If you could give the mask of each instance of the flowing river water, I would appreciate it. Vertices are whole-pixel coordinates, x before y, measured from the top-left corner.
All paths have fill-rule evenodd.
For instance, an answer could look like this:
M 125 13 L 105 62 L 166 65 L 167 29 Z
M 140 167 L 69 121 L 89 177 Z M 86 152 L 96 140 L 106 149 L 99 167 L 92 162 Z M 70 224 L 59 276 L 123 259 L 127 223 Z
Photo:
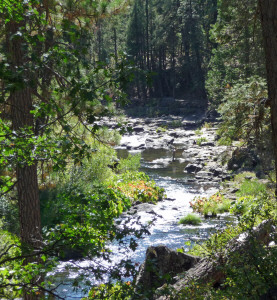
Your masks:
M 194 175 L 184 173 L 184 169 L 187 164 L 182 156 L 182 148 L 176 151 L 174 159 L 171 150 L 162 148 L 126 151 L 128 150 L 122 148 L 117 150 L 119 157 L 125 157 L 130 153 L 141 153 L 141 170 L 150 176 L 159 186 L 164 188 L 168 199 L 159 202 L 155 205 L 149 204 L 146 210 L 138 210 L 136 214 L 140 216 L 143 223 L 151 221 L 155 215 L 156 219 L 154 224 L 150 229 L 151 235 L 147 235 L 138 241 L 139 245 L 135 252 L 129 254 L 134 263 L 142 263 L 145 257 L 146 250 L 148 246 L 162 244 L 174 249 L 183 247 L 186 251 L 188 246 L 184 243 L 190 241 L 192 245 L 195 242 L 206 240 L 209 235 L 229 223 L 233 222 L 232 218 L 226 214 L 214 219 L 203 219 L 202 224 L 198 226 L 182 225 L 178 224 L 179 219 L 192 211 L 189 202 L 196 196 L 205 196 L 210 195 L 217 191 L 218 187 L 215 183 L 201 185 L 193 180 Z M 71 283 L 78 274 L 77 268 L 69 270 L 65 269 L 68 263 L 62 262 L 55 271 L 55 277 L 57 281 L 63 281 L 66 283 L 58 287 L 58 294 L 68 300 L 79 299 L 87 295 L 79 290 L 75 291 Z M 116 252 L 113 258 L 113 263 L 116 264 L 127 253 L 116 253 L 117 245 L 113 245 L 112 248 Z M 84 260 L 78 264 L 85 267 L 90 264 L 90 261 Z M 71 262 L 71 268 L 75 265 Z

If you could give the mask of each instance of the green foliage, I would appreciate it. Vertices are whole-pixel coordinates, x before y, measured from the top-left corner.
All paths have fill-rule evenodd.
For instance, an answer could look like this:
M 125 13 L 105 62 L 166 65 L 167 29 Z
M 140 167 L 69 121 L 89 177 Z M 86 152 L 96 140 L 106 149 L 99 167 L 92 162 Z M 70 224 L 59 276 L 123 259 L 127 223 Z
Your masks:
M 141 172 L 133 173 L 135 172 L 127 172 L 121 176 L 120 175 L 121 180 L 113 184 L 113 188 L 131 199 L 132 202 L 140 201 L 141 202 L 150 202 L 155 203 L 161 200 L 165 196 L 164 189 L 157 186 L 154 181 L 149 180 L 148 176 Z
M 6 195 L 17 182 L 20 212 L 36 211 L 33 207 L 35 203 L 30 202 L 30 207 L 23 207 L 20 195 L 38 195 L 37 182 L 41 190 L 41 206 L 44 241 L 31 233 L 27 244 L 21 244 L 14 240 L 0 247 L 0 262 L 1 276 L 0 285 L 1 297 L 10 299 L 21 298 L 24 292 L 33 293 L 40 298 L 42 289 L 48 291 L 49 297 L 55 296 L 49 282 L 44 281 L 44 276 L 52 267 L 56 257 L 61 257 L 69 249 L 80 250 L 82 255 L 96 256 L 108 261 L 111 252 L 105 244 L 109 241 L 116 239 L 118 243 L 134 250 L 137 244 L 136 239 L 149 231 L 135 221 L 138 229 L 129 228 L 126 223 L 115 224 L 115 219 L 131 205 L 131 201 L 123 194 L 108 187 L 107 183 L 113 181 L 115 174 L 108 166 L 117 157 L 112 149 L 99 144 L 96 140 L 103 143 L 114 144 L 118 141 L 118 135 L 126 130 L 119 125 L 118 134 L 112 134 L 101 125 L 104 117 L 110 117 L 115 111 L 115 106 L 126 102 L 126 88 L 132 76 L 133 70 L 126 57 L 118 52 L 108 60 L 100 61 L 103 56 L 100 52 L 97 59 L 93 52 L 92 37 L 98 21 L 120 9 L 126 1 L 95 1 L 90 4 L 86 1 L 18 1 L 8 0 L 0 3 L 0 16 L 4 30 L 0 30 L 0 76 L 1 86 L 0 107 L 1 111 L 0 126 L 0 192 L 4 214 L 9 223 L 13 220 L 10 216 L 17 210 L 11 210 L 14 203 L 9 201 L 18 196 L 15 191 Z M 90 276 L 100 277 L 111 275 L 112 279 L 125 276 L 119 272 L 102 266 L 91 270 Z M 39 232 L 40 216 L 37 210 L 37 215 L 29 219 L 25 218 L 21 223 Z M 22 177 L 16 178 L 15 170 L 32 170 L 29 178 L 34 178 L 33 185 L 26 186 Z M 12 253 L 13 241 L 17 248 L 23 251 L 18 254 Z M 126 262 L 125 267 L 131 275 L 134 269 Z M 35 251 L 28 242 L 35 239 Z M 133 237 L 128 243 L 124 238 L 129 235 Z M 15 225 L 13 230 L 20 234 Z M 37 174 L 41 178 L 36 182 Z M 80 276 L 76 282 L 85 277 Z
M 195 129 L 195 134 L 200 136 L 204 133 L 200 130 L 202 129 L 197 129 L 196 131 Z
M 200 217 L 194 214 L 188 214 L 188 215 L 180 219 L 178 223 L 180 224 L 187 225 L 197 225 L 201 224 L 202 221 Z
M 200 197 L 200 196 L 193 199 L 194 200 L 190 202 L 190 205 L 194 211 L 204 215 L 205 216 L 211 216 L 215 217 L 218 213 L 228 212 L 230 207 L 230 201 L 229 199 L 225 199 L 225 197 L 219 193 L 216 193 L 208 198 L 206 197 Z
M 204 284 L 196 281 L 190 283 L 180 294 L 181 299 L 203 299 L 203 297 L 211 299 L 260 299 L 261 295 L 266 295 L 265 297 L 271 297 L 266 294 L 270 289 L 275 287 L 277 276 L 276 268 L 274 267 L 277 259 L 277 250 L 275 246 L 262 246 L 258 241 L 253 238 L 251 245 L 246 251 L 229 253 L 228 259 L 227 263 L 221 266 L 221 270 L 226 274 L 226 278 L 219 288 L 215 288 L 209 283 Z M 227 233 L 220 234 L 216 240 L 214 235 L 212 238 L 214 247 L 208 246 L 209 251 L 212 251 L 218 255 L 226 253 L 226 242 L 241 232 L 241 227 L 237 232 L 233 232 L 225 242 L 224 237 Z M 253 234 L 252 230 L 248 228 L 247 232 L 250 236 Z
M 201 146 L 201 144 L 208 141 L 206 137 L 201 137 L 196 140 L 196 144 L 199 146 Z
M 230 212 L 236 215 L 243 215 L 246 213 L 247 213 L 249 206 L 254 203 L 256 199 L 252 196 L 241 196 L 243 197 L 239 197 L 232 205 L 230 209 Z
M 208 129 L 212 128 L 212 123 L 206 122 L 205 122 L 202 127 L 203 128 Z
M 201 98 L 205 98 L 204 83 L 204 76 L 211 53 L 211 44 L 209 38 L 209 32 L 211 24 L 215 22 L 215 15 L 216 6 L 214 1 L 206 1 L 200 5 L 197 1 L 155 0 L 151 0 L 143 2 L 135 0 L 131 8 L 130 17 L 128 21 L 126 49 L 128 54 L 130 54 L 135 63 L 141 71 L 137 72 L 132 90 L 132 96 L 137 98 L 146 100 L 149 97 L 174 97 L 192 93 Z M 152 75 L 151 86 L 147 85 L 147 80 L 141 75 L 146 69 Z
M 127 171 L 136 171 L 139 169 L 140 165 L 141 155 L 139 154 L 131 155 L 130 153 L 127 159 L 121 159 L 117 168 L 119 171 L 119 172 L 123 173 Z
M 174 128 L 177 128 L 182 127 L 182 121 L 180 120 L 174 120 L 170 122 L 170 126 Z
M 249 172 L 245 172 L 235 176 L 234 181 L 235 185 L 237 185 L 239 189 L 236 193 L 238 197 L 238 199 L 232 203 L 230 210 L 231 213 L 241 216 L 251 215 L 259 208 L 257 207 L 261 207 L 264 213 L 269 210 L 269 208 L 273 209 L 272 203 L 270 204 L 272 196 L 270 196 L 271 192 L 267 186 L 263 183 L 254 178 L 250 180 L 245 177 L 251 177 L 255 174 Z
M 276 245 L 270 246 L 268 244 L 262 245 L 260 241 L 256 239 L 256 235 L 253 235 L 253 227 L 256 226 L 264 220 L 272 220 L 276 225 L 276 199 L 272 191 L 255 179 L 250 180 L 244 178 L 254 174 L 249 173 L 240 174 L 235 177 L 234 183 L 239 185 L 239 190 L 237 193 L 241 197 L 232 203 L 231 212 L 238 215 L 238 224 L 230 226 L 210 236 L 208 240 L 191 248 L 189 252 L 191 254 L 207 257 L 217 260 L 222 256 L 228 255 L 228 260 L 220 268 L 226 275 L 226 279 L 221 285 L 221 289 L 215 289 L 210 283 L 205 284 L 195 281 L 188 285 L 180 295 L 181 299 L 201 299 L 206 296 L 212 299 L 257 299 L 266 294 L 269 290 L 275 286 L 277 275 L 276 268 L 274 267 L 277 257 Z M 227 246 L 230 241 L 241 233 L 250 237 L 250 246 L 244 251 L 238 251 L 226 252 Z M 276 244 L 276 237 L 274 233 L 270 237 Z
M 156 132 L 159 133 L 163 133 L 167 131 L 167 126 L 165 125 L 163 126 L 157 127 Z
M 239 81 L 231 88 L 227 90 L 223 99 L 223 102 L 219 108 L 219 111 L 222 116 L 223 121 L 219 129 L 218 133 L 221 137 L 221 140 L 226 140 L 226 141 L 242 139 L 248 141 L 249 141 L 250 137 L 255 137 L 256 140 L 261 139 L 265 136 L 267 136 L 270 128 L 269 109 L 265 107 L 265 100 L 267 96 L 266 84 L 263 79 L 255 77 L 250 77 L 247 82 Z
M 237 193 L 238 195 L 243 196 L 250 196 L 255 197 L 259 195 L 260 193 L 264 194 L 267 192 L 267 188 L 265 184 L 257 180 L 259 179 L 254 179 L 250 180 L 246 179 L 241 184 Z
M 91 289 L 89 293 L 89 294 L 90 295 L 82 300 L 96 299 L 100 299 L 121 300 L 131 300 L 134 293 L 134 287 L 130 281 L 127 282 L 123 283 L 118 282 L 118 283 L 113 284 L 102 284 Z
M 18 209 L 17 203 L 16 202 L 11 195 L 6 194 L 1 196 L 0 197 L 0 217 L 1 223 L 2 223 L 0 227 L 4 230 L 6 230 L 14 234 L 18 233 L 19 231 Z

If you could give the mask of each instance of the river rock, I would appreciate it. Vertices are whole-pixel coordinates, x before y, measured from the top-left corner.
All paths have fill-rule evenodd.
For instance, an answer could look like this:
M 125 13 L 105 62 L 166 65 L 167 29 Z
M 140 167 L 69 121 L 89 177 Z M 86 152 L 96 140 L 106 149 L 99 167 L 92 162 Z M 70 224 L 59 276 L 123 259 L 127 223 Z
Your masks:
M 214 142 L 201 142 L 201 147 L 203 147 L 206 146 L 204 147 L 211 146 L 211 147 L 215 146 Z
M 178 273 L 186 271 L 193 267 L 198 261 L 199 263 L 200 258 L 182 253 L 172 250 L 167 247 L 163 245 L 158 246 L 151 246 L 147 248 L 146 254 L 146 258 L 144 262 L 141 266 L 137 277 L 135 282 L 137 291 L 143 294 L 151 291 L 161 286 L 166 282 L 169 277 L 175 277 Z M 146 299 L 145 297 L 140 299 Z
M 185 167 L 185 171 L 188 173 L 195 173 L 199 171 L 203 168 L 203 165 L 201 164 L 189 164 Z
M 228 162 L 228 169 L 233 170 L 237 170 L 241 168 L 248 169 L 252 170 L 259 162 L 259 159 L 252 149 L 250 150 L 246 148 L 237 148 L 233 153 L 231 158 Z
M 139 133 L 140 132 L 144 132 L 144 127 L 140 126 L 137 126 L 132 128 L 133 132 Z

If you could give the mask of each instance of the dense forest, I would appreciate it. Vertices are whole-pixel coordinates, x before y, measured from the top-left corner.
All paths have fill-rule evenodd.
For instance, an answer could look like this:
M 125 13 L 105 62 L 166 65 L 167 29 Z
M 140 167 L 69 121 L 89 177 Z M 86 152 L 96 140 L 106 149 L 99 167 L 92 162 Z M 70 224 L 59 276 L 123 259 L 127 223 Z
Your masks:
M 59 294 L 54 271 L 61 261 L 75 259 L 79 273 L 72 284 L 75 289 L 83 289 L 83 299 L 276 299 L 277 275 L 276 268 L 276 230 L 263 234 L 268 243 L 261 245 L 256 228 L 269 221 L 271 228 L 276 228 L 277 116 L 277 3 L 269 0 L 81 0 L 27 0 L 23 1 L 0 0 L 0 193 L 0 299 L 67 299 Z M 240 183 L 238 200 L 229 202 L 227 211 L 237 218 L 233 225 L 214 234 L 201 245 L 197 244 L 189 249 L 191 255 L 210 258 L 215 262 L 222 260 L 220 277 L 210 279 L 186 281 L 181 289 L 172 288 L 171 276 L 165 276 L 167 286 L 159 296 L 153 288 L 148 291 L 139 288 L 130 278 L 136 278 L 137 266 L 129 259 L 123 259 L 118 266 L 111 263 L 112 250 L 109 245 L 115 242 L 123 249 L 135 250 L 143 236 L 148 234 L 152 222 L 145 224 L 135 214 L 125 218 L 118 218 L 137 203 L 156 203 L 166 197 L 164 189 L 160 187 L 146 174 L 140 171 L 140 154 L 120 158 L 115 148 L 122 137 L 135 132 L 127 118 L 167 118 L 172 111 L 179 117 L 206 116 L 195 132 L 202 132 L 216 124 L 217 145 L 234 152 L 223 162 L 230 167 L 228 173 L 231 185 Z M 208 199 L 200 198 L 190 205 L 194 212 L 208 216 L 201 205 L 206 201 L 225 204 L 221 194 Z M 243 231 L 252 242 L 245 248 L 233 247 L 232 241 Z M 76 262 L 84 258 L 93 260 L 97 258 L 101 263 L 84 268 Z M 180 121 L 172 121 L 170 126 L 185 130 Z M 172 147 L 173 140 L 168 142 L 174 161 L 176 149 Z M 245 170 L 253 173 L 255 178 L 240 175 Z M 157 129 L 162 135 L 168 128 L 164 126 Z M 194 144 L 208 142 L 202 136 Z M 184 108 L 175 107 L 176 103 L 183 103 Z M 166 101 L 169 105 L 163 109 L 161 103 Z M 230 247 L 231 255 L 223 252 Z M 103 285 L 94 282 L 109 282 Z M 246 166 L 250 156 L 251 164 Z M 248 185 L 249 190 L 241 192 Z

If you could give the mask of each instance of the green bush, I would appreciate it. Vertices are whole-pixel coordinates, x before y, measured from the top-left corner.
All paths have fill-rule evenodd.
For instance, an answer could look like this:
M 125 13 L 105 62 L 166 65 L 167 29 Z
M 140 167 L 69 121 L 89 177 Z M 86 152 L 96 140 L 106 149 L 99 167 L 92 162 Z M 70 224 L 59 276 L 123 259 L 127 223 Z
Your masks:
M 140 168 L 140 164 L 141 156 L 140 154 L 134 154 L 136 155 L 129 154 L 127 159 L 120 159 L 120 160 L 119 164 L 117 168 L 120 173 L 123 173 L 127 171 L 136 171 Z
M 230 200 L 225 198 L 222 194 L 218 193 L 216 193 L 208 198 L 206 197 L 195 197 L 190 203 L 190 205 L 194 211 L 204 215 L 205 217 L 210 216 L 215 217 L 218 213 L 228 212 L 231 204 Z
M 221 137 L 221 144 L 223 144 L 226 140 L 229 145 L 230 141 L 241 139 L 246 140 L 248 143 L 250 137 L 255 137 L 257 141 L 265 138 L 270 133 L 270 119 L 269 108 L 265 107 L 261 100 L 267 98 L 267 89 L 265 80 L 259 77 L 252 77 L 245 81 L 240 81 L 232 87 L 225 89 L 225 95 L 222 103 L 219 108 L 219 113 L 221 114 L 223 121 L 219 128 L 218 133 Z
M 197 225 L 201 224 L 202 221 L 200 217 L 194 214 L 188 214 L 188 215 L 180 219 L 179 224 L 188 225 Z

